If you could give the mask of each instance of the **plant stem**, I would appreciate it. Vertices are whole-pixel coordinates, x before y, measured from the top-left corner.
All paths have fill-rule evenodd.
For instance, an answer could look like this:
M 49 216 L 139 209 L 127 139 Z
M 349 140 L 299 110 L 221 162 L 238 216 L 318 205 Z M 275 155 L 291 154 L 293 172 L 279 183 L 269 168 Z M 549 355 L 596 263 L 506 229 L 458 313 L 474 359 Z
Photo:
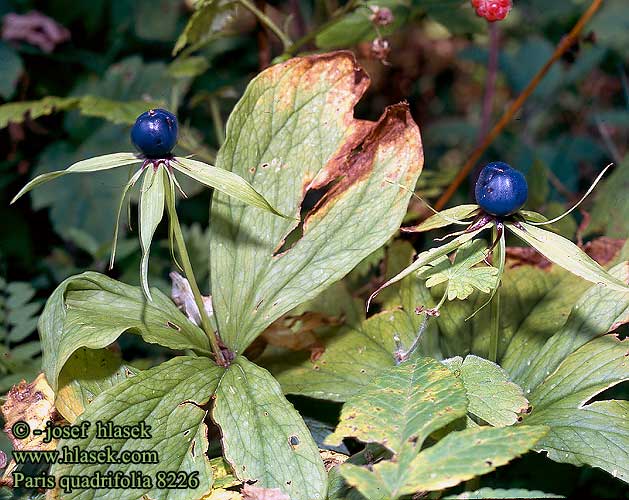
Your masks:
M 242 5 L 253 13 L 259 20 L 263 24 L 272 32 L 275 34 L 282 43 L 285 51 L 292 45 L 292 41 L 270 18 L 262 11 L 256 7 L 253 3 L 248 0 L 238 0 Z
M 500 283 L 498 283 L 498 287 L 492 299 L 490 306 L 491 325 L 489 347 L 489 360 L 496 363 L 498 359 L 498 353 L 500 330 Z M 501 255 L 503 251 L 502 245 L 499 244 L 493 249 L 492 260 L 494 264 L 501 262 L 504 257 Z M 492 241 L 496 241 L 499 237 L 499 233 L 495 225 L 492 230 Z
M 208 338 L 217 362 L 219 366 L 228 366 L 215 333 L 212 327 L 206 310 L 204 306 L 203 299 L 194 275 L 191 263 L 181 228 L 173 199 L 171 203 L 167 203 L 172 228 L 174 235 L 175 245 L 179 254 L 184 273 L 190 285 L 201 319 L 201 327 Z M 171 186 L 167 184 L 166 194 L 170 197 L 174 196 Z
M 225 140 L 225 135 L 224 126 L 220 110 L 218 99 L 216 96 L 212 95 L 209 99 L 210 110 L 216 137 L 219 146 L 222 146 Z
M 488 131 L 491 120 L 491 114 L 492 110 L 496 84 L 498 66 L 499 52 L 499 40 L 500 36 L 499 32 L 498 23 L 494 22 L 489 22 L 489 34 L 490 38 L 486 81 L 485 86 L 485 91 L 483 99 L 481 122 L 478 139 L 479 143 L 484 139 Z
M 498 136 L 533 92 L 553 65 L 577 40 L 583 28 L 601 6 L 603 0 L 594 0 L 590 6 L 583 14 L 571 31 L 562 39 L 549 59 L 532 79 L 524 90 L 505 112 L 499 121 L 485 138 L 482 143 L 477 146 L 453 181 L 433 206 L 437 210 L 441 210 L 447 203 L 487 149 Z
M 354 9 L 359 4 L 361 0 L 349 0 L 346 4 L 335 12 L 329 20 L 309 32 L 304 36 L 293 43 L 289 47 L 285 47 L 284 56 L 293 56 L 304 46 L 312 41 L 323 31 L 337 22 L 339 18 Z

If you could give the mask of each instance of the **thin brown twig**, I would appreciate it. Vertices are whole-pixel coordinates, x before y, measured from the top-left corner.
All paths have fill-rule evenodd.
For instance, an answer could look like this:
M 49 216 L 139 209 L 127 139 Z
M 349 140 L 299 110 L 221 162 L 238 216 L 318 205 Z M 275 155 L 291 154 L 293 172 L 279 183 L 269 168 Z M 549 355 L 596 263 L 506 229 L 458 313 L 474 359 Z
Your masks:
M 433 206 L 437 210 L 441 210 L 450 199 L 465 179 L 486 150 L 498 136 L 533 92 L 552 66 L 577 40 L 584 27 L 598 10 L 602 4 L 603 0 L 593 0 L 590 6 L 582 15 L 570 32 L 560 41 L 551 57 L 537 73 L 523 91 L 505 112 L 499 121 L 480 144 L 475 149 L 450 185 Z

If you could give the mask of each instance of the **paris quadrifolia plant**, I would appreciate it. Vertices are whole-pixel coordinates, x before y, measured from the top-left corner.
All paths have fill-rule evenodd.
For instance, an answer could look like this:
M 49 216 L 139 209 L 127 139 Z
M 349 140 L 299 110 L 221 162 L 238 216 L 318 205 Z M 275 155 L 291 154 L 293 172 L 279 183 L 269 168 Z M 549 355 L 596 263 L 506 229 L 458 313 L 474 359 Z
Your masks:
M 574 243 L 554 232 L 541 228 L 557 222 L 576 209 L 593 190 L 612 164 L 605 167 L 579 201 L 564 213 L 550 220 L 541 214 L 522 209 L 528 198 L 528 188 L 526 180 L 522 173 L 503 162 L 492 162 L 483 167 L 475 186 L 476 204 L 465 204 L 438 212 L 428 206 L 435 214 L 415 226 L 402 228 L 404 232 L 419 233 L 452 225 L 468 226 L 463 230 L 451 233 L 436 241 L 451 240 L 444 244 L 420 253 L 412 264 L 380 286 L 370 297 L 367 304 L 383 289 L 416 272 L 418 278 L 425 279 L 427 288 L 446 282 L 445 291 L 440 301 L 432 308 L 418 307 L 416 312 L 424 315 L 424 320 L 417 337 L 410 348 L 406 349 L 398 343 L 396 358 L 399 362 L 407 359 L 417 346 L 429 318 L 439 315 L 439 310 L 446 300 L 466 299 L 476 290 L 489 294 L 488 300 L 467 319 L 469 319 L 484 307 L 490 304 L 492 320 L 489 349 L 489 358 L 495 362 L 498 356 L 499 332 L 500 286 L 505 267 L 506 249 L 505 231 L 509 231 L 522 241 L 534 248 L 551 262 L 584 279 L 601 286 L 620 291 L 629 291 L 629 287 L 621 280 L 611 275 Z M 492 233 L 489 248 L 484 241 L 475 238 L 489 228 Z M 452 262 L 447 256 L 452 253 L 456 254 Z M 486 266 L 477 266 L 484 261 Z
M 201 315 L 201 326 L 208 337 L 216 360 L 221 366 L 230 363 L 217 339 L 204 306 L 202 296 L 194 276 L 175 206 L 176 188 L 186 197 L 175 175 L 175 170 L 209 187 L 216 189 L 245 203 L 277 215 L 281 215 L 268 201 L 245 180 L 236 174 L 188 157 L 174 156 L 172 152 L 177 142 L 178 134 L 178 122 L 175 115 L 164 109 L 151 109 L 139 115 L 131 131 L 131 141 L 139 153 L 125 152 L 108 154 L 80 161 L 63 170 L 41 174 L 25 185 L 13 199 L 11 203 L 41 184 L 71 173 L 87 173 L 134 165 L 140 165 L 123 188 L 116 217 L 110 263 L 110 269 L 114 265 L 121 213 L 129 191 L 142 179 L 139 201 L 138 218 L 139 235 L 142 252 L 140 274 L 142 290 L 148 300 L 152 300 L 148 279 L 148 268 L 151 243 L 156 229 L 163 217 L 165 208 L 169 221 L 169 243 L 173 259 L 179 268 L 183 270 L 190 284 L 195 301 Z

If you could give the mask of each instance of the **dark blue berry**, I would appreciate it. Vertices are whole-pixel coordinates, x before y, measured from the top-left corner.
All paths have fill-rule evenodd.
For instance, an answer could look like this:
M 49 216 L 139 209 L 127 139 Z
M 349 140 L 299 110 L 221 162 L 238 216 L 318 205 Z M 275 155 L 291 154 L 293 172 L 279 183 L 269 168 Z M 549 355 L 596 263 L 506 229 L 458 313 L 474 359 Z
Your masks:
M 481 171 L 475 186 L 475 194 L 477 203 L 483 210 L 489 214 L 500 217 L 504 217 L 512 214 L 518 211 L 526 202 L 528 195 L 528 188 L 526 180 L 522 173 L 514 169 L 507 164 L 502 162 L 493 162 L 486 165 Z
M 177 118 L 171 113 L 163 109 L 151 109 L 138 117 L 131 131 L 131 140 L 135 147 L 145 156 L 152 159 L 165 158 L 169 156 L 177 141 L 178 131 L 178 125 Z

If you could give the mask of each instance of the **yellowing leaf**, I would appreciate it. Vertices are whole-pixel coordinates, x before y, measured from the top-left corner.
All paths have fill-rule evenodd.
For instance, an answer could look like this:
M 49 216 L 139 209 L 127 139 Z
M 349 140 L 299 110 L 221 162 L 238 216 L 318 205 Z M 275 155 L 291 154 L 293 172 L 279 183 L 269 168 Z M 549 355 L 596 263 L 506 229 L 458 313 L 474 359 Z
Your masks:
M 395 453 L 400 453 L 404 446 L 411 445 L 418 451 L 427 437 L 433 432 L 465 414 L 467 404 L 464 387 L 448 369 L 437 361 L 430 358 L 422 358 L 415 361 L 403 363 L 387 370 L 377 377 L 363 390 L 351 398 L 344 404 L 339 423 L 334 433 L 325 440 L 326 444 L 339 445 L 344 437 L 355 437 L 364 442 L 373 443 L 380 443 Z
M 221 338 L 233 350 L 240 353 L 271 323 L 300 304 L 318 295 L 387 241 L 398 228 L 406 211 L 411 192 L 422 169 L 423 161 L 420 134 L 405 104 L 390 106 L 376 123 L 354 119 L 354 107 L 369 85 L 369 79 L 348 51 L 293 59 L 266 69 L 251 82 L 228 121 L 226 139 L 217 158 L 217 167 L 240 174 L 280 212 L 295 218 L 286 220 L 251 208 L 220 193 L 214 194 L 211 216 L 213 227 L 210 248 L 213 303 Z M 325 193 L 314 208 L 304 215 L 300 212 L 307 191 Z M 295 220 L 302 215 L 303 226 Z

